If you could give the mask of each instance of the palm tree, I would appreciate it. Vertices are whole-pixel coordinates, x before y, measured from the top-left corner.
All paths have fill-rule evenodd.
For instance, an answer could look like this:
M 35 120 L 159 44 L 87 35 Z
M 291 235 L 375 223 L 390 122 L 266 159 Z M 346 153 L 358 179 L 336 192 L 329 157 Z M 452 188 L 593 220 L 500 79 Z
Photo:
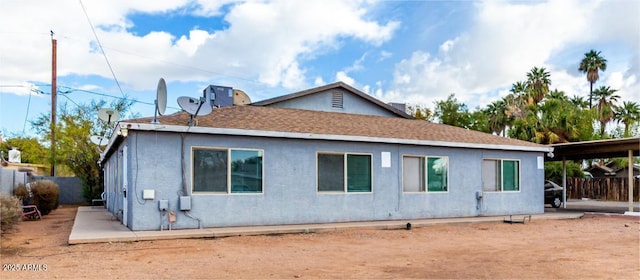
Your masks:
M 548 71 L 544 68 L 533 67 L 527 75 L 527 79 L 526 84 L 529 91 L 534 104 L 539 103 L 549 91 L 549 87 L 551 84 L 550 75 Z
M 593 84 L 598 80 L 599 76 L 599 70 L 605 71 L 607 66 L 607 60 L 600 56 L 601 51 L 596 51 L 592 49 L 588 52 L 585 55 L 581 62 L 578 70 L 586 74 L 587 80 L 589 81 L 590 85 L 589 104 L 589 108 L 592 108 Z
M 622 106 L 616 107 L 615 112 L 615 118 L 620 122 L 624 123 L 624 137 L 629 137 L 629 126 L 635 122 L 640 121 L 640 106 L 638 103 L 629 101 L 624 101 Z
M 504 100 L 497 100 L 487 105 L 487 107 L 484 111 L 488 118 L 489 127 L 492 132 L 505 137 L 505 132 L 506 128 L 509 124 L 511 118 L 506 114 L 507 106 Z
M 586 109 L 589 104 L 588 103 L 584 98 L 580 96 L 574 95 L 574 96 L 569 99 L 569 100 L 572 104 L 580 109 Z
M 564 92 L 555 90 L 549 94 L 540 107 L 541 115 L 540 119 L 543 136 L 545 137 L 545 144 L 559 143 L 586 140 L 590 139 L 593 131 L 592 120 L 592 116 L 575 105 L 565 97 Z
M 600 136 L 604 138 L 605 134 L 605 128 L 607 123 L 614 119 L 614 110 L 615 106 L 614 103 L 621 97 L 615 94 L 616 90 L 609 87 L 602 86 L 593 92 L 593 96 L 598 100 L 598 103 L 596 109 L 598 120 L 600 123 Z
M 526 91 L 526 82 L 521 81 L 517 81 L 519 82 L 514 83 L 509 91 L 516 95 L 524 94 Z
M 516 118 L 520 118 L 524 117 L 524 112 L 526 104 L 526 96 L 527 88 L 526 83 L 522 81 L 519 81 L 511 85 L 510 93 L 501 100 L 505 103 L 506 108 L 505 112 L 507 116 L 512 119 Z
M 547 98 L 552 99 L 557 99 L 563 101 L 567 101 L 569 100 L 565 93 L 556 89 L 548 93 Z

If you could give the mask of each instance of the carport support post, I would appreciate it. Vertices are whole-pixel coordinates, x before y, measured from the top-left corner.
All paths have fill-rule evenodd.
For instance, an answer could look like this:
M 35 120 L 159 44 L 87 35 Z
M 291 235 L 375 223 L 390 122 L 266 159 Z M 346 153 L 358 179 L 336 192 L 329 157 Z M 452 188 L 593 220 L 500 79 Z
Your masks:
M 566 161 L 564 156 L 563 155 L 562 166 L 562 179 L 563 197 L 563 208 L 565 208 L 567 207 L 566 202 Z
M 628 186 L 629 190 L 628 193 L 629 208 L 629 212 L 633 212 L 634 211 L 633 202 L 633 186 L 634 182 L 633 173 L 633 150 L 628 150 Z

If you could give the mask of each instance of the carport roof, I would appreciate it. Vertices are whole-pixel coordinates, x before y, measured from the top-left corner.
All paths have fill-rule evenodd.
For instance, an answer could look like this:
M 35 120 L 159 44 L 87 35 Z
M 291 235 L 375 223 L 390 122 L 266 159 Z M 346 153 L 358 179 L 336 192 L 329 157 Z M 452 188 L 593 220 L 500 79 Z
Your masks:
M 612 139 L 598 140 L 578 142 L 553 144 L 549 146 L 554 148 L 553 154 L 554 154 L 553 158 L 546 157 L 547 161 L 577 160 L 590 159 L 605 158 L 628 157 L 628 152 L 629 150 L 633 151 L 633 156 L 640 156 L 640 137 L 630 137 L 632 138 Z

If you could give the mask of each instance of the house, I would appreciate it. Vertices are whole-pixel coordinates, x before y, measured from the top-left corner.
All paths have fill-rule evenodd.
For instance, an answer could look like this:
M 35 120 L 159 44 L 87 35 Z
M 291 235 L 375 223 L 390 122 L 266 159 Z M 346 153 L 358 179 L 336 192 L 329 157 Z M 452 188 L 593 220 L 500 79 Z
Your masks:
M 184 229 L 188 228 L 413 219 L 543 213 L 544 155 L 554 149 L 542 145 L 415 119 L 403 112 L 343 83 L 332 84 L 247 105 L 214 108 L 212 114 L 197 117 L 189 127 L 190 115 L 184 112 L 158 117 L 159 123 L 152 123 L 152 117 L 120 121 L 101 157 L 105 178 L 105 191 L 108 209 L 132 230 Z
M 615 161 L 610 161 L 604 164 L 595 163 L 589 168 L 584 170 L 592 174 L 593 178 L 608 178 L 612 177 L 621 178 L 627 178 L 629 170 L 627 165 L 622 167 L 618 165 Z M 633 176 L 635 177 L 640 176 L 640 165 L 634 163 L 633 170 Z

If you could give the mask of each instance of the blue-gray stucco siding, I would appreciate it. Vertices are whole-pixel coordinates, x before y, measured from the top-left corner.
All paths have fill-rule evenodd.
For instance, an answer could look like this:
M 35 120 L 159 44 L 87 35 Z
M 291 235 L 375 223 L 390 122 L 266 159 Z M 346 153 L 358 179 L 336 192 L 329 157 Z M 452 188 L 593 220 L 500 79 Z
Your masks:
M 544 212 L 543 191 L 544 170 L 538 168 L 537 157 L 544 155 L 540 152 L 527 152 L 373 143 L 259 137 L 175 133 L 158 132 L 130 131 L 129 135 L 120 145 L 118 151 L 127 146 L 126 162 L 128 167 L 127 226 L 133 230 L 157 230 L 162 225 L 167 228 L 167 216 L 158 210 L 158 199 L 169 199 L 170 209 L 178 215 L 173 228 L 198 228 L 198 221 L 186 215 L 199 219 L 201 227 L 213 227 L 315 223 L 478 216 L 483 215 L 532 214 Z M 191 150 L 193 146 L 202 147 L 256 149 L 263 150 L 263 194 L 205 194 L 191 193 Z M 372 154 L 372 193 L 317 193 L 316 158 L 318 152 L 338 152 Z M 449 190 L 445 193 L 404 193 L 402 189 L 402 155 L 447 156 L 449 161 Z M 482 161 L 487 158 L 520 160 L 520 192 L 485 192 L 481 205 L 477 203 L 475 193 L 482 190 Z M 120 218 L 123 199 L 118 180 L 106 180 L 105 186 L 109 196 L 108 209 Z M 192 210 L 187 213 L 178 210 L 178 199 L 184 195 L 191 195 Z M 381 167 L 381 152 L 391 152 L 391 168 Z M 155 200 L 144 200 L 141 193 L 146 189 L 155 189 Z M 114 153 L 107 161 L 112 167 L 116 165 L 118 154 Z M 184 146 L 184 167 L 180 150 Z M 183 191 L 186 183 L 187 194 Z
M 334 89 L 298 98 L 290 99 L 269 105 L 270 107 L 287 108 L 332 112 L 342 112 L 354 114 L 396 117 L 398 116 L 396 114 L 379 106 L 375 105 L 369 101 L 361 97 L 343 89 L 336 88 Z M 332 98 L 334 92 L 342 93 L 343 99 L 342 108 L 336 108 L 332 106 Z

